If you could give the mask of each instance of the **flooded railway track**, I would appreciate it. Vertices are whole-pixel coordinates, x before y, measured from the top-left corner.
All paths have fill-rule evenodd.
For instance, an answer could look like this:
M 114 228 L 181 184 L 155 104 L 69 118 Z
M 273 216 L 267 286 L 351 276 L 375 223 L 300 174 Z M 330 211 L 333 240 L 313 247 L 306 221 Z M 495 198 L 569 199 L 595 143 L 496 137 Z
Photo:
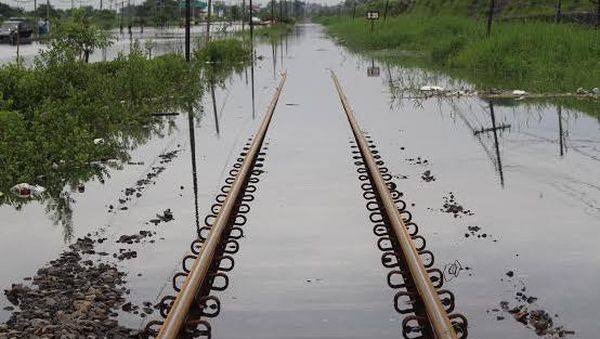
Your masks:
M 454 295 L 449 291 L 441 288 L 444 280 L 442 271 L 432 268 L 434 260 L 432 252 L 425 249 L 425 239 L 418 234 L 418 227 L 412 220 L 412 216 L 407 209 L 407 204 L 401 199 L 402 195 L 397 189 L 373 142 L 362 132 L 352 109 L 337 77 L 332 70 L 331 76 L 354 136 L 353 153 L 363 192 L 363 196 L 367 201 L 367 208 L 371 213 L 369 218 L 375 225 L 373 231 L 379 237 L 378 248 L 383 251 L 382 260 L 383 265 L 393 269 L 388 275 L 388 286 L 399 290 L 394 297 L 394 307 L 400 314 L 411 314 L 403 318 L 403 337 L 408 338 L 463 338 L 467 336 L 467 319 L 458 313 L 451 314 L 455 308 Z M 410 307 L 402 308 L 403 299 Z M 401 282 L 394 282 L 400 277 Z
M 395 290 L 394 309 L 402 315 L 402 337 L 407 338 L 467 338 L 467 320 L 462 314 L 454 313 L 455 301 L 453 293 L 443 288 L 443 272 L 433 267 L 434 257 L 432 252 L 426 249 L 425 237 L 418 235 L 418 226 L 414 223 L 401 194 L 397 189 L 371 138 L 362 132 L 336 75 L 332 71 L 332 78 L 353 133 L 352 152 L 370 219 L 373 224 L 373 231 L 378 238 L 377 246 L 383 253 L 381 259 L 382 264 L 390 270 L 387 276 L 387 284 Z M 177 296 L 164 296 L 158 306 L 164 320 L 155 320 L 148 323 L 145 331 L 149 336 L 161 338 L 211 337 L 211 326 L 208 320 L 220 314 L 220 300 L 210 292 L 225 290 L 229 284 L 227 273 L 235 267 L 233 256 L 240 248 L 239 240 L 245 235 L 243 228 L 257 184 L 265 154 L 265 137 L 287 76 L 283 74 L 263 120 L 255 136 L 248 141 L 216 198 L 216 202 L 205 219 L 205 226 L 198 228 L 198 238 L 191 243 L 191 253 L 182 259 L 182 271 L 175 274 L 172 283 Z
M 163 338 L 195 337 L 199 336 L 211 337 L 211 326 L 205 319 L 217 316 L 220 311 L 220 300 L 209 292 L 227 289 L 229 282 L 226 273 L 234 268 L 233 256 L 239 249 L 238 239 L 243 238 L 243 226 L 246 222 L 246 215 L 250 209 L 248 203 L 254 199 L 252 193 L 256 191 L 256 187 L 265 155 L 262 151 L 266 133 L 287 77 L 284 72 L 256 135 L 247 143 L 230 172 L 216 199 L 216 203 L 211 208 L 211 212 L 205 219 L 205 226 L 198 229 L 198 238 L 192 242 L 190 250 L 192 254 L 185 256 L 182 261 L 182 271 L 173 276 L 173 287 L 178 294 L 174 296 L 166 296 L 159 302 L 159 310 L 165 321 L 155 320 L 148 323 L 145 330 L 148 335 Z

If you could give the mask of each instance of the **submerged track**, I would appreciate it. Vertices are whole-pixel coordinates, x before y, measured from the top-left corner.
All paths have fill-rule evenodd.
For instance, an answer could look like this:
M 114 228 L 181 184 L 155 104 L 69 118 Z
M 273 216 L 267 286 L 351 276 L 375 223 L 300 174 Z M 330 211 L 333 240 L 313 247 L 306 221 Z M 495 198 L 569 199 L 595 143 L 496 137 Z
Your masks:
M 216 271 L 228 271 L 232 269 L 234 264 L 233 258 L 226 253 L 236 253 L 240 245 L 234 240 L 242 237 L 243 231 L 238 226 L 243 225 L 246 219 L 243 215 L 249 210 L 249 206 L 243 202 L 254 199 L 245 193 L 249 189 L 251 194 L 257 188 L 247 184 L 255 171 L 263 143 L 287 76 L 284 72 L 261 124 L 251 143 L 240 155 L 242 156 L 234 166 L 226 183 L 221 189 L 222 193 L 217 198 L 217 204 L 213 205 L 212 212 L 216 214 L 214 220 L 208 221 L 213 215 L 208 216 L 206 222 L 207 226 L 203 228 L 208 231 L 207 236 L 203 235 L 202 229 L 198 230 L 199 239 L 192 243 L 192 249 L 193 255 L 186 256 L 183 261 L 183 272 L 175 275 L 173 282 L 175 290 L 179 292 L 176 297 L 166 296 L 160 304 L 161 312 L 166 318 L 163 322 L 155 321 L 148 324 L 147 331 L 150 335 L 157 334 L 152 331 L 152 326 L 160 326 L 157 338 L 169 338 L 192 337 L 198 335 L 210 337 L 210 325 L 203 318 L 215 316 L 220 308 L 220 302 L 216 297 L 208 296 L 206 292 L 211 290 L 221 290 L 226 288 L 228 284 L 228 277 L 222 272 L 210 273 Z M 186 277 L 181 287 L 177 287 L 176 280 L 178 276 Z M 187 259 L 194 259 L 190 270 L 186 266 Z M 218 278 L 222 279 L 222 285 L 218 286 L 214 283 Z M 222 267 L 222 261 L 229 261 L 229 266 Z M 227 254 L 217 256 L 219 252 Z M 204 329 L 198 330 L 201 325 Z
M 451 314 L 454 309 L 454 295 L 450 291 L 441 289 L 444 280 L 442 271 L 432 268 L 434 259 L 432 251 L 425 250 L 425 239 L 418 234 L 418 229 L 399 192 L 372 141 L 362 132 L 336 75 L 332 72 L 333 81 L 354 136 L 353 147 L 355 163 L 370 214 L 369 218 L 375 224 L 373 231 L 379 237 L 378 248 L 383 251 L 382 264 L 390 270 L 387 280 L 390 287 L 399 289 L 394 298 L 394 309 L 403 315 L 402 334 L 406 339 L 427 338 L 446 339 L 465 338 L 467 334 L 467 319 L 459 314 Z M 182 271 L 173 276 L 173 286 L 178 295 L 164 297 L 159 304 L 160 313 L 166 320 L 147 323 L 146 334 L 160 338 L 211 337 L 211 327 L 207 319 L 217 316 L 220 311 L 220 300 L 209 294 L 212 290 L 221 291 L 227 288 L 230 278 L 225 274 L 233 269 L 234 263 L 233 255 L 239 250 L 238 240 L 244 236 L 242 227 L 246 222 L 245 214 L 251 210 L 248 202 L 252 201 L 259 175 L 265 153 L 261 151 L 275 109 L 287 77 L 284 73 L 267 110 L 266 114 L 255 136 L 249 140 L 233 167 L 205 222 L 205 226 L 198 229 L 198 238 L 191 243 L 192 254 L 183 258 Z M 179 278 L 184 278 L 183 284 L 178 285 Z
M 332 78 L 359 149 L 357 158 L 361 159 L 356 164 L 360 166 L 361 180 L 369 182 L 364 187 L 365 197 L 378 205 L 372 208 L 367 205 L 369 210 L 373 211 L 371 218 L 373 222 L 381 222 L 380 226 L 387 228 L 384 232 L 384 239 L 399 247 L 400 253 L 396 254 L 397 265 L 404 280 L 402 286 L 408 290 L 397 293 L 395 300 L 395 308 L 401 313 L 406 313 L 399 308 L 398 301 L 401 296 L 408 297 L 414 307 L 405 311 L 415 313 L 415 316 L 404 317 L 403 328 L 405 338 L 414 338 L 413 332 L 419 333 L 419 337 L 452 339 L 466 336 L 466 318 L 458 314 L 448 315 L 454 308 L 454 296 L 448 290 L 438 290 L 443 280 L 439 271 L 426 268 L 421 256 L 430 256 L 431 260 L 429 266 L 433 265 L 433 256 L 430 251 L 424 250 L 425 240 L 414 232 L 410 232 L 406 221 L 410 222 L 412 218 L 406 209 L 406 203 L 400 199 L 401 194 L 395 189 L 396 185 L 391 182 L 391 175 L 382 170 L 384 163 L 380 160 L 380 156 L 371 150 L 376 146 L 369 142 L 359 127 L 358 122 L 336 75 L 332 70 Z M 441 294 L 450 294 L 446 306 L 442 303 Z M 438 274 L 435 279 L 437 284 L 435 288 L 429 274 Z M 416 247 L 414 239 L 422 240 L 422 246 Z M 411 321 L 417 322 L 417 326 L 410 326 Z M 382 218 L 373 220 L 373 215 Z M 419 314 L 421 306 L 424 314 Z M 406 219 L 402 214 L 409 214 Z M 379 242 L 380 249 L 385 250 Z M 394 245 L 388 249 L 393 250 Z M 383 264 L 387 262 L 382 258 Z

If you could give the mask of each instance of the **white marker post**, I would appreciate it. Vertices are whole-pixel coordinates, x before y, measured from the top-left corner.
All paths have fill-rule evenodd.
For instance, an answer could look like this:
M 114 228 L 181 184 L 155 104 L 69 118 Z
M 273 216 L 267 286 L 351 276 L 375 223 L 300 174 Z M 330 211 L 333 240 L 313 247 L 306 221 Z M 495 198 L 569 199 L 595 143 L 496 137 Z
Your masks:
M 379 12 L 377 11 L 368 11 L 366 15 L 367 21 L 368 19 L 371 23 L 371 32 L 373 31 L 374 27 L 374 22 L 377 20 L 379 20 Z

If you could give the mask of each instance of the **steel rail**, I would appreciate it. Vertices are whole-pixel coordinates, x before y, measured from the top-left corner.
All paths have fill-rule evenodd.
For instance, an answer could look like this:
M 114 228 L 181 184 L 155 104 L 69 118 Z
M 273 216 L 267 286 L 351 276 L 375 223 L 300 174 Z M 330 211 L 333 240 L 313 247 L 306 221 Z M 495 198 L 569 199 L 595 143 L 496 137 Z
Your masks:
M 187 317 L 189 309 L 195 301 L 199 290 L 202 286 L 206 277 L 223 234 L 235 210 L 238 197 L 243 191 L 245 183 L 250 175 L 263 142 L 286 79 L 288 74 L 283 73 L 279 84 L 267 110 L 266 114 L 253 140 L 237 176 L 209 233 L 182 286 L 180 291 L 172 305 L 164 322 L 159 331 L 157 338 L 177 338 Z
M 436 338 L 441 339 L 456 339 L 457 335 L 436 290 L 433 285 L 424 265 L 419 256 L 418 252 L 386 184 L 383 179 L 365 138 L 361 131 L 353 111 L 335 73 L 331 71 L 332 78 L 359 148 L 376 193 L 397 240 L 418 293 L 424 305 L 427 317 Z

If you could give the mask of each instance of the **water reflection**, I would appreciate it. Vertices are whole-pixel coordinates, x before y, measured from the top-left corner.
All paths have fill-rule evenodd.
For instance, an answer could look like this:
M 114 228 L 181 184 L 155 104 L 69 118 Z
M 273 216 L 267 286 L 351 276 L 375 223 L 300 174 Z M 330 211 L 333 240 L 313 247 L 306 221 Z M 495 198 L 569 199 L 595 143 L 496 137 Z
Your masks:
M 195 218 L 196 229 L 200 228 L 199 219 L 198 196 L 197 166 L 196 161 L 195 133 L 194 120 L 194 112 L 192 107 L 188 107 L 188 120 L 189 132 L 190 148 L 191 156 L 192 172 L 193 188 L 194 196 Z
M 192 305 L 187 316 L 186 325 L 182 331 L 181 337 L 211 337 L 211 326 L 208 320 L 217 317 L 221 310 L 221 301 L 215 293 L 225 291 L 229 286 L 229 273 L 234 269 L 235 263 L 234 255 L 240 250 L 240 242 L 244 237 L 244 226 L 247 222 L 247 216 L 251 208 L 250 204 L 256 197 L 252 194 L 256 192 L 260 174 L 265 173 L 262 169 L 265 155 L 264 147 L 259 153 L 254 167 L 244 184 L 240 195 L 235 203 L 234 209 L 216 251 L 203 283 L 199 288 L 196 297 L 197 302 Z M 232 168 L 213 204 L 204 220 L 204 226 L 197 225 L 198 238 L 192 242 L 190 247 L 191 253 L 182 259 L 182 271 L 175 273 L 172 280 L 172 285 L 175 292 L 180 292 L 183 282 L 190 273 L 192 262 L 197 259 L 210 232 L 239 173 L 251 144 L 249 139 Z M 159 303 L 158 307 L 161 315 L 165 318 L 176 297 L 172 295 L 165 295 Z M 146 334 L 157 335 L 157 328 L 164 322 L 156 320 L 148 323 L 145 330 Z
M 510 124 L 504 124 L 496 125 L 496 116 L 494 110 L 494 104 L 491 100 L 489 103 L 489 110 L 491 121 L 491 127 L 482 127 L 478 130 L 474 130 L 473 133 L 479 140 L 482 145 L 487 153 L 489 148 L 485 147 L 484 143 L 480 136 L 482 134 L 487 134 L 491 133 L 493 136 L 493 143 L 495 152 L 495 157 L 488 154 L 495 168 L 498 173 L 500 180 L 501 186 L 504 187 L 504 175 L 502 167 L 502 161 L 500 153 L 500 148 L 499 144 L 498 137 L 499 132 L 510 129 Z
M 565 148 L 564 141 L 564 134 L 562 120 L 562 106 L 558 104 L 557 109 L 558 116 L 559 136 L 559 153 L 561 157 L 563 157 L 566 150 Z
M 217 108 L 215 92 L 215 86 L 214 79 L 210 79 L 209 83 L 211 95 L 211 100 L 213 109 L 215 124 L 215 128 L 217 136 L 221 135 L 220 134 L 219 125 L 219 120 Z
M 390 109 L 396 110 L 409 103 L 413 104 L 407 111 L 430 109 L 435 106 L 442 119 L 448 112 L 454 122 L 460 122 L 473 136 L 493 166 L 501 187 L 505 186 L 507 180 L 505 152 L 510 152 L 512 162 L 518 162 L 509 166 L 510 169 L 523 170 L 524 166 L 530 163 L 530 159 L 513 157 L 514 151 L 531 149 L 537 155 L 562 159 L 570 164 L 581 160 L 574 156 L 574 152 L 578 155 L 594 161 L 600 161 L 600 129 L 599 118 L 590 116 L 584 113 L 565 108 L 561 102 L 554 104 L 546 102 L 530 100 L 497 99 L 491 100 L 471 95 L 465 96 L 450 91 L 451 95 L 436 95 L 420 91 L 420 87 L 426 85 L 438 85 L 446 89 L 457 88 L 457 92 L 467 88 L 464 83 L 445 78 L 438 74 L 416 69 L 410 69 L 392 66 L 386 62 L 386 76 L 383 80 L 390 102 Z M 373 66 L 373 59 L 363 59 L 368 73 Z M 551 148 L 541 146 L 544 144 L 552 144 Z M 567 151 L 572 151 L 568 158 Z
M 276 44 L 274 40 L 271 40 L 272 54 L 273 73 L 273 79 L 277 80 L 276 71 L 277 58 L 276 55 Z

